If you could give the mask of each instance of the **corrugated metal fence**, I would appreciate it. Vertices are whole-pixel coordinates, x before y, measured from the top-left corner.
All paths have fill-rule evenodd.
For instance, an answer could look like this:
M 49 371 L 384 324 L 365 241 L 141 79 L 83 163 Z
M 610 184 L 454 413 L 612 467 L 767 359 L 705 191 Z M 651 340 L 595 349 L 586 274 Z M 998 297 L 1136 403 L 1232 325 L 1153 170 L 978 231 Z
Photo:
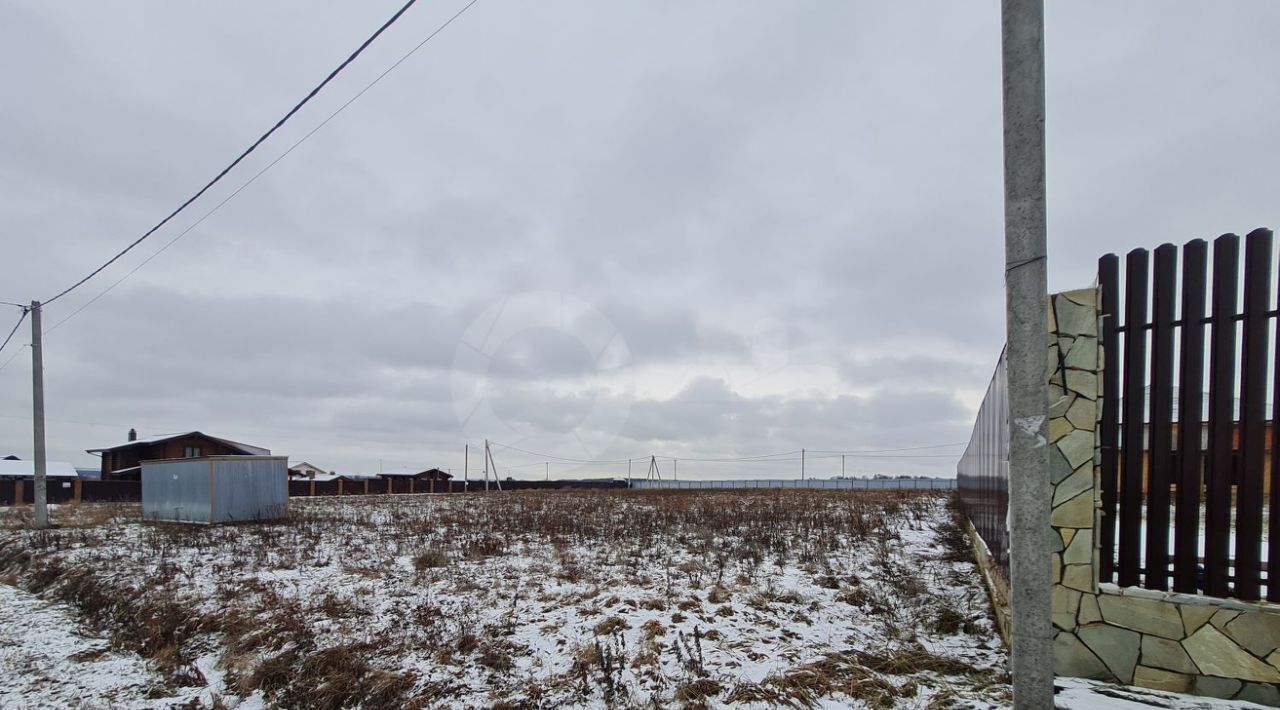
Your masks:
M 1009 541 L 1007 524 L 1008 506 L 1009 449 L 1006 355 L 1002 353 L 978 413 L 968 447 L 958 463 L 957 474 L 959 497 L 963 510 L 988 549 L 992 558 L 1007 576 L 1009 569 Z
M 883 479 L 791 479 L 693 480 L 632 480 L 630 487 L 634 489 L 689 490 L 722 489 L 812 489 L 835 490 L 953 490 L 956 486 L 956 480 L 947 478 L 887 478 Z

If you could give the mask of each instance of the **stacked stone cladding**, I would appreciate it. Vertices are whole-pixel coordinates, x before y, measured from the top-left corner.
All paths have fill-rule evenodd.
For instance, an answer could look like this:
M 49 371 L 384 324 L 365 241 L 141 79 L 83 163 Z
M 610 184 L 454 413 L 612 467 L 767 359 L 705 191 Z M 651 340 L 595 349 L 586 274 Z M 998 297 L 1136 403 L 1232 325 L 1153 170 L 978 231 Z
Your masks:
M 1096 533 L 1102 523 L 1099 504 L 1098 427 L 1102 359 L 1098 333 L 1098 293 L 1094 288 L 1056 294 L 1051 297 L 1048 340 L 1050 470 L 1053 490 L 1051 523 L 1057 537 L 1052 558 L 1052 619 L 1055 631 L 1055 669 L 1058 675 L 1112 680 L 1138 686 L 1280 706 L 1280 606 L 1098 584 L 1099 556 Z

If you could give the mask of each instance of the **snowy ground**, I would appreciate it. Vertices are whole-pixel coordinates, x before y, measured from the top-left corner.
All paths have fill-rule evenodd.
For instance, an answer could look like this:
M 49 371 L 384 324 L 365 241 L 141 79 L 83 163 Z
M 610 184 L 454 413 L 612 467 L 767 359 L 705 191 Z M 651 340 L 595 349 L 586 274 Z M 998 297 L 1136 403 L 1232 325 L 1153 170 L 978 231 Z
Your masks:
M 1056 707 L 1071 710 L 1150 710 L 1154 708 L 1168 708 L 1182 710 L 1229 710 L 1250 709 L 1265 710 L 1263 706 L 1243 701 L 1222 700 L 1118 685 L 1096 681 L 1072 678 L 1058 678 L 1055 683 L 1056 692 L 1055 701 Z
M 163 680 L 136 655 L 112 650 L 108 641 L 99 637 L 78 633 L 79 625 L 74 610 L 45 602 L 30 594 L 6 585 L 0 585 L 0 604 L 5 620 L 0 625 L 0 703 L 0 707 L 20 707 L 34 703 L 72 707 L 154 706 L 162 702 L 147 698 L 152 689 L 163 690 Z M 165 698 L 164 703 L 172 702 L 173 698 Z
M 725 707 L 1003 707 L 1011 701 L 1005 661 L 979 580 L 943 495 L 923 492 L 727 491 L 719 492 L 541 492 L 291 500 L 290 519 L 276 523 L 217 527 L 141 524 L 136 507 L 83 505 L 56 509 L 57 530 L 29 532 L 20 511 L 0 512 L 0 581 L 28 591 L 0 587 L 9 622 L 0 626 L 0 707 L 401 707 Z M 1116 701 L 1114 694 L 1073 681 L 1059 706 L 1085 708 Z

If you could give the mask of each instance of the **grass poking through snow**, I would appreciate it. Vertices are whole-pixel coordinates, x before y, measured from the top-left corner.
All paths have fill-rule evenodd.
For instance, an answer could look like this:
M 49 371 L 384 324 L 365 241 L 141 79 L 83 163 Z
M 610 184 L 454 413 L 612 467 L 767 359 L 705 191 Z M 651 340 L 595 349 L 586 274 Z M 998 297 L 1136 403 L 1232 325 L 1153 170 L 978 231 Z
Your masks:
M 526 492 L 458 495 L 293 499 L 286 521 L 215 527 L 140 524 L 135 507 L 82 505 L 57 509 L 55 530 L 30 532 L 17 512 L 0 519 L 0 574 L 12 583 L 70 604 L 121 647 L 148 657 L 173 686 L 212 684 L 229 700 L 258 693 L 278 706 L 323 708 L 637 706 L 754 706 L 999 704 L 1008 700 L 1000 647 L 977 576 L 944 495 L 908 492 L 785 491 Z

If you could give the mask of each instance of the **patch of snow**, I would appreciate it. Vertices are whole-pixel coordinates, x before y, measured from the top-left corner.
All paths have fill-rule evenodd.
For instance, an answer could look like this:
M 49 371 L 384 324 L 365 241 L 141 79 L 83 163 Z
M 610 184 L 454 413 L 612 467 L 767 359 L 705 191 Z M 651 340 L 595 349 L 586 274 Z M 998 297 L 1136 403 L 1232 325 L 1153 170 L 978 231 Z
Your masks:
M 66 606 L 47 602 L 34 595 L 0 583 L 0 609 L 4 609 L 4 619 L 0 626 L 0 707 L 97 707 L 166 708 L 191 698 L 167 694 L 161 680 L 139 656 L 112 650 L 107 641 L 80 628 L 74 612 Z
M 1172 708 L 1182 710 L 1217 710 L 1264 709 L 1261 705 L 1245 701 L 1219 699 L 1126 686 L 1086 679 L 1058 677 L 1055 681 L 1055 707 L 1064 710 L 1150 710 L 1154 708 Z

